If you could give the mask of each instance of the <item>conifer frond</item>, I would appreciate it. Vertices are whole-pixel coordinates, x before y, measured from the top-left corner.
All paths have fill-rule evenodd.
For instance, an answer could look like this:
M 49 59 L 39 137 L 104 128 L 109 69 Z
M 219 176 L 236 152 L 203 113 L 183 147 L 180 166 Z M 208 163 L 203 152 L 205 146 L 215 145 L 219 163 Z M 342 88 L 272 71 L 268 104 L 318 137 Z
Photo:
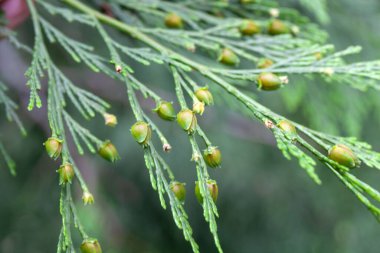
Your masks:
M 299 2 L 307 8 L 310 12 L 314 13 L 314 14 L 319 21 L 324 24 L 328 23 L 330 20 L 329 16 L 327 12 L 327 1 L 325 0 L 316 0 L 312 1 L 304 0 L 299 0 Z
M 71 164 L 82 189 L 84 204 L 93 203 L 93 198 L 74 160 L 67 144 L 69 140 L 67 129 L 80 155 L 84 153 L 83 143 L 92 154 L 97 152 L 111 163 L 119 158 L 116 149 L 109 141 L 103 141 L 98 138 L 71 115 L 67 108 L 70 103 L 86 119 L 92 119 L 97 113 L 104 116 L 110 106 L 103 99 L 73 83 L 55 63 L 48 50 L 48 43 L 58 43 L 76 63 L 82 63 L 95 72 L 100 72 L 120 82 L 126 89 L 129 102 L 137 122 L 142 121 L 149 130 L 149 138 L 141 144 L 152 187 L 157 193 L 162 207 L 166 209 L 168 200 L 174 221 L 192 247 L 193 252 L 200 252 L 192 231 L 184 205 L 173 192 L 169 184 L 177 179 L 163 157 L 155 148 L 154 138 L 158 137 L 165 150 L 170 147 L 168 139 L 141 106 L 136 93 L 151 99 L 158 105 L 166 100 L 156 93 L 151 86 L 139 80 L 135 74 L 134 63 L 139 63 L 145 67 L 155 64 L 159 65 L 173 77 L 173 89 L 182 110 L 190 111 L 191 116 L 190 126 L 182 127 L 189 140 L 201 197 L 204 218 L 209 224 L 209 228 L 219 253 L 223 252 L 217 231 L 218 208 L 208 187 L 209 173 L 207 160 L 201 150 L 203 144 L 207 149 L 214 148 L 213 144 L 196 120 L 194 105 L 201 102 L 194 93 L 202 87 L 208 87 L 217 96 L 216 103 L 225 102 L 247 117 L 256 119 L 271 131 L 279 149 L 287 159 L 296 158 L 300 166 L 319 185 L 321 181 L 315 170 L 316 160 L 327 166 L 380 221 L 380 210 L 375 204 L 380 201 L 380 192 L 352 174 L 350 168 L 335 161 L 329 155 L 331 148 L 338 144 L 346 146 L 355 157 L 367 166 L 380 169 L 380 154 L 372 150 L 369 144 L 350 138 L 335 136 L 316 131 L 281 116 L 257 101 L 253 85 L 263 90 L 261 73 L 272 73 L 278 85 L 290 89 L 295 74 L 306 76 L 320 76 L 327 82 L 341 82 L 361 90 L 369 88 L 379 89 L 380 74 L 379 61 L 346 63 L 345 56 L 358 53 L 361 47 L 350 47 L 341 51 L 335 51 L 333 45 L 325 43 L 326 33 L 299 13 L 289 8 L 282 8 L 272 1 L 254 1 L 246 3 L 238 1 L 175 1 L 141 0 L 126 1 L 116 0 L 106 1 L 113 13 L 107 15 L 98 11 L 100 1 L 63 0 L 58 3 L 27 0 L 32 19 L 35 34 L 33 50 L 18 41 L 12 32 L 0 29 L 16 47 L 32 53 L 32 61 L 26 73 L 30 93 L 29 110 L 42 105 L 39 94 L 44 76 L 47 80 L 47 114 L 52 136 L 62 145 L 61 162 Z M 74 252 L 71 227 L 75 226 L 84 241 L 89 238 L 77 215 L 69 183 L 61 184 L 60 210 L 62 218 L 62 226 L 57 247 L 58 252 Z M 108 51 L 105 57 L 102 50 L 89 41 L 81 41 L 67 35 L 52 21 L 50 16 L 62 18 L 69 22 L 75 22 L 93 30 Z M 0 83 L 0 103 L 5 104 L 7 117 L 15 121 L 23 129 L 14 111 L 16 105 L 4 94 L 5 86 Z M 242 31 L 242 26 L 247 19 L 256 22 L 261 33 L 249 36 Z M 321 0 L 310 3 L 300 0 L 309 7 L 321 6 L 321 11 L 316 14 L 323 22 L 327 20 L 324 10 L 327 1 Z M 172 29 L 165 26 L 165 20 L 170 13 L 176 13 L 177 24 Z M 277 21 L 285 28 L 281 31 L 270 31 L 272 22 Z M 13 164 L 0 142 L 0 152 L 8 163 Z M 223 62 L 223 53 L 226 48 L 231 58 Z M 263 59 L 270 61 L 270 66 L 259 66 Z M 280 126 L 283 121 L 290 125 L 290 130 Z M 104 147 L 109 148 L 105 154 L 99 151 Z M 152 131 L 154 140 L 149 139 Z M 301 89 L 297 96 L 302 97 Z
M 26 131 L 19 117 L 16 113 L 16 109 L 18 108 L 17 104 L 5 93 L 8 89 L 6 85 L 0 81 L 0 108 L 3 104 L 4 108 L 4 114 L 1 115 L 5 115 L 8 121 L 13 122 L 15 122 L 20 131 L 23 136 L 26 136 Z M 11 158 L 3 144 L 2 144 L 0 140 L 0 157 L 3 157 L 5 163 L 9 169 L 11 174 L 14 176 L 16 175 L 16 165 L 12 158 Z
M 4 105 L 5 113 L 7 119 L 11 122 L 15 122 L 18 127 L 20 130 L 21 134 L 25 136 L 26 135 L 26 131 L 20 119 L 16 113 L 17 108 L 18 110 L 18 105 L 8 96 L 7 96 L 6 92 L 8 89 L 5 85 L 5 84 L 0 81 L 0 105 Z

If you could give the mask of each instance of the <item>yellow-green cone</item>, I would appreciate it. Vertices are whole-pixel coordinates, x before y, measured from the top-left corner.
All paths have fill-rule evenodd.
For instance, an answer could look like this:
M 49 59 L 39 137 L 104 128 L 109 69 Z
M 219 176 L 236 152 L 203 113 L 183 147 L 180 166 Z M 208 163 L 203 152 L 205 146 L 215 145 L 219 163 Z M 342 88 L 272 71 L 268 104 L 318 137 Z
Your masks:
M 178 200 L 182 202 L 185 200 L 186 196 L 186 191 L 185 184 L 177 181 L 174 181 L 170 183 L 170 188 Z
M 133 137 L 138 143 L 144 146 L 148 144 L 151 138 L 151 129 L 149 125 L 145 122 L 141 121 L 138 121 L 132 126 L 130 130 Z
M 101 247 L 99 243 L 96 239 L 85 239 L 82 243 L 80 247 L 81 253 L 102 253 L 102 251 Z
M 183 27 L 183 22 L 181 17 L 174 13 L 169 13 L 165 18 L 165 23 L 166 27 L 175 29 L 179 29 Z
M 222 157 L 221 152 L 217 147 L 210 147 L 206 149 L 205 148 L 203 155 L 204 161 L 205 159 L 206 164 L 212 168 L 220 167 L 222 161 Z
M 234 66 L 238 65 L 240 60 L 239 61 L 239 57 L 230 49 L 226 48 L 221 51 L 221 52 L 218 59 L 221 63 L 226 64 L 224 65 Z
M 212 105 L 214 102 L 212 94 L 209 90 L 208 87 L 204 87 L 197 89 L 194 93 L 198 100 L 202 102 L 206 105 Z
M 350 168 L 354 168 L 360 165 L 360 161 L 352 150 L 348 147 L 342 144 L 337 144 L 330 149 L 328 153 L 328 157 L 338 163 L 346 167 Z
M 214 202 L 214 204 L 217 200 L 218 196 L 218 188 L 217 184 L 215 180 L 207 180 L 207 187 Z M 200 191 L 199 181 L 196 181 L 195 184 L 195 195 L 197 199 L 200 204 L 203 204 L 203 197 Z
M 191 134 L 195 131 L 197 124 L 197 119 L 193 111 L 192 111 L 188 109 L 182 109 L 177 115 L 177 121 L 181 128 Z
M 172 103 L 165 101 L 161 101 L 154 110 L 158 115 L 161 118 L 165 120 L 171 121 L 175 119 L 176 117 L 175 111 L 173 107 Z
M 276 74 L 270 73 L 261 73 L 258 77 L 257 81 L 258 85 L 258 88 L 261 90 L 270 91 L 279 89 L 282 85 L 282 81 L 281 80 Z
M 120 159 L 118 152 L 115 146 L 108 140 L 104 141 L 98 150 L 98 153 L 101 157 L 110 162 L 114 162 Z
M 55 160 L 60 156 L 62 149 L 62 145 L 63 141 L 55 137 L 50 137 L 44 144 L 47 154 L 48 152 L 49 157 Z
M 290 33 L 290 30 L 288 26 L 280 20 L 276 19 L 275 19 L 271 21 L 268 28 L 268 33 L 271 35 L 275 35 L 286 34 Z

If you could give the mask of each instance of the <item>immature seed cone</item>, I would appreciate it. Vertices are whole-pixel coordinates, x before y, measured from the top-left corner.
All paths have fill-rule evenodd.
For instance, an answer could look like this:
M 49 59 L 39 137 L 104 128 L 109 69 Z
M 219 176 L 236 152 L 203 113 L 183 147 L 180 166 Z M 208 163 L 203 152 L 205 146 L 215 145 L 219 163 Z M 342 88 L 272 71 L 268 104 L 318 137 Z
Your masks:
M 178 200 L 182 202 L 185 200 L 186 196 L 186 191 L 185 184 L 177 181 L 174 181 L 170 183 L 170 188 Z
M 62 145 L 63 141 L 55 137 L 51 137 L 47 139 L 47 140 L 44 144 L 46 150 L 50 158 L 52 158 L 55 160 L 60 156 L 62 149 Z
M 280 20 L 276 19 L 275 19 L 271 21 L 268 28 L 268 33 L 271 35 L 275 35 L 286 34 L 290 33 L 290 30 L 288 26 Z
M 218 194 L 218 188 L 217 184 L 215 180 L 207 180 L 207 186 L 211 196 L 215 204 L 216 200 L 217 202 Z M 199 181 L 196 181 L 195 184 L 195 195 L 197 199 L 200 204 L 203 204 L 203 197 L 200 191 Z
M 281 120 L 277 125 L 281 130 L 287 133 L 291 134 L 296 135 L 297 133 L 295 126 L 290 122 L 286 120 Z
M 141 121 L 138 121 L 130 128 L 131 134 L 136 141 L 137 142 L 142 145 L 145 146 L 148 144 L 151 138 L 151 129 L 149 125 L 145 122 Z
M 252 20 L 245 20 L 243 22 L 239 28 L 240 33 L 243 35 L 248 36 L 252 36 L 252 35 L 260 33 L 261 30 L 259 26 Z
M 221 52 L 218 59 L 221 63 L 226 64 L 224 65 L 234 66 L 238 65 L 240 60 L 239 59 L 237 55 L 230 49 L 226 48 L 224 48 Z
M 174 13 L 169 13 L 165 18 L 165 25 L 169 28 L 178 29 L 183 27 L 183 22 L 181 17 Z
M 104 113 L 103 116 L 105 121 L 105 125 L 107 126 L 114 127 L 116 126 L 118 122 L 117 123 L 117 118 L 116 116 L 112 114 Z
M 263 90 L 270 91 L 279 89 L 282 85 L 282 81 L 281 80 L 276 74 L 270 73 L 261 73 L 258 77 L 257 81 L 259 90 Z
M 197 114 L 203 115 L 205 108 L 205 104 L 202 102 L 197 101 L 197 103 L 196 101 L 193 105 L 193 112 Z
M 195 95 L 199 101 L 203 102 L 206 105 L 212 105 L 214 102 L 212 94 L 209 90 L 208 87 L 204 87 L 200 88 L 195 91 Z
M 262 69 L 267 68 L 273 65 L 273 61 L 269 59 L 265 58 L 263 58 L 259 60 L 257 64 L 257 68 L 258 68 Z
M 101 247 L 99 243 L 96 239 L 85 239 L 82 243 L 80 247 L 81 252 L 84 253 L 102 253 L 102 251 Z
M 330 149 L 328 153 L 328 157 L 338 163 L 346 167 L 350 168 L 354 168 L 359 166 L 360 165 L 360 161 L 352 150 L 348 147 L 342 144 L 337 144 Z
M 175 111 L 173 107 L 172 103 L 165 101 L 161 101 L 154 110 L 158 115 L 161 118 L 165 120 L 171 121 L 175 119 L 176 117 Z
M 190 134 L 191 134 L 195 131 L 197 124 L 197 119 L 193 111 L 192 111 L 188 109 L 182 109 L 177 115 L 177 121 L 181 128 L 188 132 Z
M 220 167 L 222 161 L 222 157 L 221 152 L 217 147 L 210 147 L 206 149 L 205 148 L 203 155 L 204 161 L 205 159 L 206 164 L 212 168 Z
M 58 172 L 60 176 L 60 184 L 71 183 L 73 178 L 75 175 L 75 173 L 72 164 L 68 163 L 64 163 L 66 164 L 61 165 L 59 169 L 58 168 Z
M 323 58 L 323 54 L 321 52 L 318 52 L 314 53 L 314 56 L 316 60 L 321 60 Z
M 103 142 L 103 144 L 99 147 L 98 152 L 98 153 L 101 157 L 110 162 L 114 162 L 120 159 L 118 152 L 115 146 L 108 140 L 107 140 Z
M 84 204 L 85 205 L 91 204 L 90 205 L 94 203 L 94 197 L 90 192 L 86 191 L 84 193 L 83 191 L 82 200 Z

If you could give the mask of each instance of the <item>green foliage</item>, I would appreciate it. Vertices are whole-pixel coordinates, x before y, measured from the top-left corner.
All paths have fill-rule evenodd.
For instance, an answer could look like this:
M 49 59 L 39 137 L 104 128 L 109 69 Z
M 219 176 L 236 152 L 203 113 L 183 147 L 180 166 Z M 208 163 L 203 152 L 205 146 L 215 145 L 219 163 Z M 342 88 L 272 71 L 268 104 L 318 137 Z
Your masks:
M 40 97 L 43 76 L 47 78 L 47 114 L 52 136 L 63 140 L 62 163 L 70 162 L 83 191 L 85 204 L 93 202 L 88 196 L 92 196 L 74 160 L 68 145 L 67 129 L 80 155 L 84 154 L 83 142 L 92 154 L 104 143 L 79 122 L 66 108 L 70 103 L 86 121 L 106 113 L 110 106 L 105 100 L 73 83 L 54 62 L 54 58 L 50 55 L 47 43 L 57 43 L 76 63 L 82 63 L 95 72 L 100 72 L 121 82 L 126 88 L 129 102 L 136 120 L 147 122 L 166 152 L 171 148 L 168 140 L 141 106 L 137 93 L 158 103 L 166 100 L 134 76 L 134 64 L 139 63 L 145 66 L 158 64 L 173 77 L 173 89 L 182 110 L 190 108 L 188 101 L 199 102 L 193 93 L 201 87 L 208 85 L 216 101 L 225 101 L 228 106 L 235 108 L 241 113 L 257 120 L 272 132 L 279 148 L 287 159 L 295 158 L 314 182 L 321 185 L 321 180 L 315 171 L 316 159 L 325 164 L 370 211 L 380 222 L 380 210 L 374 203 L 380 202 L 380 193 L 351 173 L 350 169 L 328 158 L 327 152 L 334 145 L 343 144 L 349 147 L 363 163 L 370 167 L 380 169 L 380 154 L 373 151 L 370 146 L 355 139 L 335 136 L 316 131 L 291 121 L 298 133 L 289 134 L 276 125 L 285 118 L 256 101 L 252 87 L 257 86 L 259 75 L 265 72 L 276 73 L 286 89 L 292 89 L 292 78 L 297 75 L 306 76 L 312 79 L 320 78 L 331 85 L 338 83 L 363 91 L 370 89 L 379 89 L 380 72 L 379 61 L 346 63 L 344 57 L 361 52 L 361 47 L 353 46 L 336 52 L 333 45 L 325 43 L 326 33 L 294 10 L 278 7 L 273 1 L 260 1 L 243 5 L 237 2 L 215 1 L 150 1 L 146 0 L 130 1 L 113 0 L 108 3 L 116 18 L 98 12 L 98 1 L 85 4 L 78 0 L 66 0 L 54 3 L 28 0 L 35 35 L 33 50 L 19 42 L 11 31 L 4 29 L 4 33 L 15 46 L 31 53 L 32 59 L 26 74 L 30 95 L 28 109 L 40 108 L 42 104 Z M 152 187 L 158 194 L 162 208 L 166 209 L 168 200 L 175 224 L 183 231 L 184 238 L 190 242 L 193 252 L 200 252 L 183 203 L 178 200 L 170 188 L 170 182 L 176 180 L 175 175 L 155 146 L 155 140 L 147 139 L 142 148 Z M 204 219 L 208 222 L 218 252 L 223 252 L 217 231 L 218 211 L 206 184 L 210 179 L 207 166 L 201 151 L 203 146 L 207 149 L 214 146 L 200 126 L 193 124 L 193 128 L 184 133 L 188 135 L 201 196 Z M 73 242 L 71 227 L 76 228 L 84 241 L 89 238 L 78 217 L 71 193 L 70 184 L 62 183 L 61 187 L 60 210 L 62 218 L 62 227 L 57 252 L 72 252 L 76 247 Z M 79 41 L 62 32 L 54 25 L 53 18 L 79 23 L 98 34 L 97 40 L 108 51 L 105 56 L 103 51 L 86 41 Z M 15 121 L 24 133 L 23 128 L 14 111 L 17 107 L 5 94 L 5 86 L 0 83 L 0 103 L 5 104 L 7 119 Z M 239 28 L 246 18 L 253 18 L 262 29 L 263 33 L 252 37 L 241 36 Z M 268 36 L 268 26 L 275 18 L 279 18 L 292 34 Z M 175 13 L 183 19 L 185 29 L 167 29 L 163 21 L 168 13 Z M 234 53 L 236 66 L 241 59 L 239 67 L 223 67 L 217 60 L 218 56 L 226 48 Z M 318 9 L 317 16 L 323 22 L 328 20 L 325 10 L 326 0 L 312 2 L 302 1 L 309 9 Z M 265 69 L 255 68 L 262 58 L 270 59 L 274 64 Z M 0 150 L 13 174 L 13 163 L 0 142 Z M 298 103 L 288 97 L 296 108 Z M 298 97 L 302 97 L 302 90 L 298 90 Z
M 5 115 L 8 121 L 12 122 L 12 121 L 16 123 L 16 124 L 20 130 L 21 134 L 25 136 L 26 135 L 26 131 L 15 110 L 18 108 L 17 104 L 9 97 L 6 95 L 7 87 L 0 80 L 0 106 L 3 105 L 4 107 Z M 4 159 L 12 175 L 16 175 L 15 164 L 16 163 L 12 160 L 1 141 L 0 142 L 0 157 L 2 156 Z

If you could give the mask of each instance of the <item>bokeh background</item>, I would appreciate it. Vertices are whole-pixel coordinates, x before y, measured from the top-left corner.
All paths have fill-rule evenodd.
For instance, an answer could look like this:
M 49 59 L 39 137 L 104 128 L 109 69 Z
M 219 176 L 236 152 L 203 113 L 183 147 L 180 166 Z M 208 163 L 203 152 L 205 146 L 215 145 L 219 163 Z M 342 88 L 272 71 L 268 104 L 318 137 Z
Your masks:
M 224 160 L 222 169 L 210 171 L 212 177 L 218 181 L 220 193 L 217 203 L 221 217 L 218 221 L 220 238 L 225 252 L 248 253 L 256 252 L 265 253 L 324 253 L 379 253 L 379 242 L 380 226 L 372 216 L 340 182 L 323 165 L 317 168 L 323 182 L 322 186 L 315 185 L 299 167 L 296 161 L 286 161 L 276 147 L 272 135 L 261 125 L 238 114 L 231 108 L 227 108 L 216 98 L 218 105 L 207 111 L 200 121 L 211 140 L 221 148 Z M 63 55 L 59 48 L 51 47 L 54 56 L 71 79 L 114 103 L 111 112 L 119 117 L 119 125 L 114 129 L 106 128 L 101 117 L 84 123 L 99 136 L 113 140 L 122 155 L 122 161 L 112 165 L 93 155 L 76 156 L 76 160 L 96 199 L 95 206 L 85 206 L 81 205 L 81 191 L 76 181 L 74 184 L 74 194 L 81 218 L 90 235 L 99 238 L 105 253 L 190 253 L 191 249 L 173 222 L 170 212 L 161 209 L 156 192 L 152 190 L 144 163 L 142 151 L 130 136 L 129 129 L 134 120 L 122 85 L 104 76 L 92 73 Z M 17 177 L 12 177 L 4 165 L 0 162 L 0 253 L 30 253 L 55 252 L 60 227 L 58 175 L 55 171 L 59 164 L 52 161 L 45 154 L 42 143 L 49 135 L 44 108 L 27 113 L 26 106 L 28 95 L 23 74 L 30 61 L 30 56 L 21 54 L 11 47 L 7 41 L 0 40 L 0 79 L 11 87 L 11 94 L 20 104 L 19 112 L 28 131 L 26 139 L 20 136 L 14 124 L 6 122 L 2 110 L 0 120 L 0 137 L 17 163 Z M 343 84 L 327 83 L 317 79 L 291 77 L 291 85 L 276 93 L 258 94 L 258 100 L 277 112 L 315 129 L 334 134 L 357 136 L 373 145 L 375 150 L 380 150 L 379 128 L 380 124 L 380 101 L 378 92 L 371 90 L 364 93 L 352 89 Z M 357 1 L 353 0 L 329 1 L 330 23 L 322 26 L 330 33 L 329 42 L 335 44 L 337 49 L 342 49 L 350 45 L 362 45 L 364 50 L 359 56 L 352 56 L 347 61 L 380 59 L 380 31 L 377 26 L 380 15 L 380 2 L 376 0 Z M 189 214 L 195 237 L 200 244 L 201 252 L 216 252 L 207 224 L 203 221 L 202 210 L 192 193 L 196 175 L 194 166 L 190 161 L 190 147 L 187 138 L 175 124 L 156 120 L 169 137 L 174 150 L 165 156 L 180 181 L 187 182 L 188 195 L 185 206 Z M 158 67 L 151 67 L 140 72 L 140 77 L 166 97 L 173 100 L 171 78 Z M 372 169 L 361 167 L 355 173 L 376 187 L 380 187 L 380 173 Z M 20 38 L 31 44 L 33 37 L 30 20 L 19 28 Z M 64 31 L 78 38 L 88 36 L 75 26 L 61 26 Z M 283 1 L 287 5 L 297 8 L 314 20 L 314 16 L 293 1 Z M 143 103 L 148 110 L 153 105 L 148 101 Z M 78 234 L 74 233 L 79 246 L 80 241 Z

